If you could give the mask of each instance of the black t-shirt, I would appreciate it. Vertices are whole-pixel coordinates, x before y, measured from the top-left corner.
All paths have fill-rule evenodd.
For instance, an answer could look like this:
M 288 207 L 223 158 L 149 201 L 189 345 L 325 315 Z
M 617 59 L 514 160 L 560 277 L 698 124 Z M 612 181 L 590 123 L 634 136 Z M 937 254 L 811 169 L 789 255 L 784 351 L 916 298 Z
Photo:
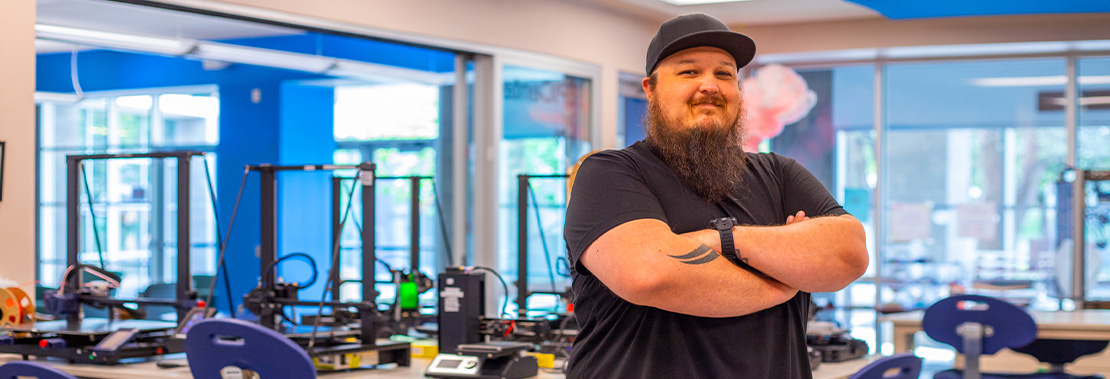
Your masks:
M 572 267 L 575 313 L 580 329 L 573 345 L 567 378 L 771 378 L 775 379 L 812 378 L 806 348 L 805 333 L 810 295 L 802 292 L 783 304 L 745 316 L 726 318 L 697 317 L 630 303 L 619 297 L 578 263 L 579 256 L 602 234 L 623 223 L 638 219 L 656 219 L 666 222 L 676 234 L 709 228 L 709 220 L 727 216 L 735 217 L 741 225 L 783 225 L 788 215 L 803 209 L 808 216 L 841 215 L 846 213 L 818 180 L 794 160 L 774 154 L 747 154 L 748 162 L 741 185 L 730 196 L 718 203 L 709 203 L 684 187 L 679 179 L 643 140 L 625 149 L 600 152 L 587 158 L 579 168 L 567 212 L 565 234 Z

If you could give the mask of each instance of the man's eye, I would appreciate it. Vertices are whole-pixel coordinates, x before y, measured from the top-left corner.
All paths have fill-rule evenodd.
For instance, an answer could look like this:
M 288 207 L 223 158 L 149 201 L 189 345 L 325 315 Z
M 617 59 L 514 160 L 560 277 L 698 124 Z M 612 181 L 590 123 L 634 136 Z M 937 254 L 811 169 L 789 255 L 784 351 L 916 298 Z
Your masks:
M 681 75 L 685 75 L 694 74 L 697 72 L 694 70 L 684 70 L 678 73 Z
M 734 75 L 731 73 L 726 71 L 722 71 L 717 73 L 720 76 L 728 77 L 732 77 Z

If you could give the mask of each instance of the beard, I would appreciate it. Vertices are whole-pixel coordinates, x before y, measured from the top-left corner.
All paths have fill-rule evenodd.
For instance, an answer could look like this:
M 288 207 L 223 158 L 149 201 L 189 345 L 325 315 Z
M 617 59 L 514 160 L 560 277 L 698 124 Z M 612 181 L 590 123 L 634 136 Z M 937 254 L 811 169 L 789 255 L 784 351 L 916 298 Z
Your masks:
M 656 99 L 650 99 L 648 113 L 645 117 L 647 143 L 657 149 L 665 163 L 678 176 L 685 187 L 709 202 L 717 202 L 722 200 L 742 184 L 746 157 L 741 146 L 744 135 L 741 112 L 736 112 L 735 116 L 727 116 L 722 120 L 716 120 L 708 125 L 681 125 L 681 120 L 668 118 L 664 113 Z M 699 102 L 712 101 L 718 104 L 725 104 L 724 99 L 699 99 Z

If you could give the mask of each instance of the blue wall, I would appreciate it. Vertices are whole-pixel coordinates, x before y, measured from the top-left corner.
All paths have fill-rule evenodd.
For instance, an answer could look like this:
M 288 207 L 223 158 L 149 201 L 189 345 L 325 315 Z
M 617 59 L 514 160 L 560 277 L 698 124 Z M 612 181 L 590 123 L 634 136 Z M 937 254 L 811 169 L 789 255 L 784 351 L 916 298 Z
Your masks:
M 303 252 L 313 257 L 318 266 L 318 277 L 314 285 L 298 294 L 303 298 L 318 299 L 323 290 L 331 263 L 331 171 L 307 172 L 290 171 L 279 174 L 279 220 L 285 220 L 279 224 L 279 255 L 287 255 L 296 252 Z M 284 165 L 332 163 L 336 145 L 333 132 L 334 118 L 334 92 L 332 88 L 292 83 L 284 83 L 281 88 L 282 104 L 280 139 L 278 143 L 279 162 Z M 288 281 L 299 281 L 302 285 L 312 276 L 308 265 L 302 262 L 296 263 L 286 261 L 281 264 L 281 274 Z

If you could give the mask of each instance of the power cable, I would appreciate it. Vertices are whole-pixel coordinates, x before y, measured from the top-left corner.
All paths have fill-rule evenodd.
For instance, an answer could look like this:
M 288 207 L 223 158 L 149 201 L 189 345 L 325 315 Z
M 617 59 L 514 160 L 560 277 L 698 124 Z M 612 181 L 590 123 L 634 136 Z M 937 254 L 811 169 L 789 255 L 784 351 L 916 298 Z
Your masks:
M 329 270 L 328 280 L 325 283 L 325 287 L 318 305 L 317 315 L 314 319 L 312 332 L 306 349 L 311 356 L 313 353 L 317 335 L 317 331 L 322 317 L 325 300 L 333 282 L 338 280 L 338 262 L 340 249 L 339 244 L 341 233 L 350 213 L 353 203 L 353 196 L 357 185 L 353 185 L 348 196 L 348 203 L 341 219 L 339 227 L 333 239 L 332 266 Z M 360 169 L 354 178 L 356 183 L 358 183 L 363 171 Z M 368 331 L 371 333 L 376 333 L 376 331 Z M 363 241 L 364 245 L 367 242 Z M 367 301 L 367 299 L 362 300 Z
M 223 264 L 222 248 L 220 256 L 218 259 L 217 271 L 211 281 L 208 295 L 206 298 L 206 307 L 211 301 L 213 293 L 216 291 L 217 279 L 221 269 L 224 277 L 226 295 L 229 307 L 229 311 L 233 319 L 237 317 L 230 287 L 230 276 L 227 270 L 227 266 Z M 202 159 L 205 170 L 207 185 L 211 201 L 217 237 L 217 246 L 221 248 L 224 246 L 220 225 L 218 208 L 215 193 L 212 177 L 206 159 Z M 229 228 L 228 233 L 231 233 Z
M 88 176 L 84 167 L 83 161 L 80 165 L 87 199 L 87 203 L 92 225 L 92 230 L 94 237 L 96 243 L 100 266 L 100 268 L 105 269 L 104 254 L 99 235 L 95 212 L 92 204 L 93 199 L 88 181 Z
M 533 189 L 530 180 L 527 184 L 527 188 L 535 209 L 535 217 L 541 240 L 541 245 L 545 255 L 545 262 L 551 284 L 552 292 L 558 293 L 556 286 L 550 251 L 547 245 L 547 241 L 540 216 L 540 210 L 538 201 L 535 194 L 535 190 Z M 520 273 L 520 275 L 525 275 L 528 273 Z
M 431 185 L 438 218 L 443 239 L 445 243 L 445 251 L 447 255 L 447 266 L 454 266 L 453 253 L 450 239 L 447 230 L 447 226 L 445 218 L 439 198 L 437 189 L 434 180 L 432 180 Z
M 227 246 L 230 239 L 231 233 L 240 203 L 247 177 L 250 171 L 248 166 L 244 171 L 241 182 L 231 216 L 226 235 L 229 237 L 225 240 L 220 248 L 217 265 L 216 275 L 212 280 L 213 288 L 218 281 L 219 268 L 224 266 L 225 261 L 224 259 Z M 208 314 L 209 309 L 212 305 L 211 299 L 215 291 L 214 287 L 209 293 L 206 299 L 205 314 Z M 227 287 L 230 295 L 230 283 Z M 234 306 L 231 311 L 234 318 Z M 231 297 L 229 294 L 229 302 Z
M 316 282 L 318 274 L 318 270 L 316 262 L 312 257 L 305 253 L 301 252 L 295 252 L 279 258 L 270 263 L 262 273 L 262 278 L 270 277 L 272 282 L 276 276 L 276 273 L 272 272 L 275 268 L 277 264 L 285 260 L 297 257 L 303 257 L 310 266 L 312 271 L 312 275 L 306 284 L 300 285 L 300 289 L 304 289 L 312 285 Z M 263 284 L 259 287 L 264 287 L 266 282 L 263 279 Z
M 509 294 L 508 289 L 507 283 L 501 275 L 496 271 L 490 268 L 486 267 L 479 266 L 475 266 L 474 269 L 477 270 L 481 270 L 489 272 L 496 276 L 502 284 L 504 293 L 504 300 L 501 315 L 506 318 L 509 316 L 508 307 Z
M 388 272 L 392 272 L 393 270 L 391 266 L 386 262 L 380 258 L 375 257 L 376 262 L 381 264 L 382 265 L 386 268 Z M 358 232 L 360 236 L 362 232 L 362 228 L 361 226 L 358 222 L 357 220 L 352 218 L 351 220 L 354 224 L 356 227 L 357 232 Z M 393 282 L 388 282 L 391 283 Z

